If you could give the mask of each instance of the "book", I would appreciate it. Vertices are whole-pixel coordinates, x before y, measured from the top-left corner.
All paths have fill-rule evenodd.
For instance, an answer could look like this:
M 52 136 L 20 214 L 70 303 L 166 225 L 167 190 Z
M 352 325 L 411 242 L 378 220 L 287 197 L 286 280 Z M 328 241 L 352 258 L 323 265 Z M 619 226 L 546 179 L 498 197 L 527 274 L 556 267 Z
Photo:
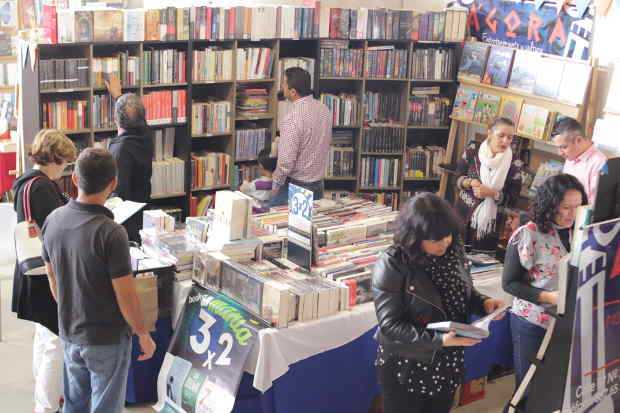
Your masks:
M 64 130 L 71 130 L 86 129 L 89 127 L 88 120 L 88 102 L 85 100 L 63 100 L 59 101 L 47 102 L 42 103 L 42 119 L 43 127 Z
M 126 9 L 124 12 L 124 18 L 123 35 L 124 41 L 129 42 L 139 42 L 145 40 L 145 11 L 142 9 Z
M 330 146 L 326 168 L 326 177 L 351 177 L 355 176 L 355 152 L 353 147 L 344 147 Z
M 397 49 L 393 46 L 373 46 L 367 48 L 365 70 L 364 76 L 372 78 L 402 79 L 407 77 L 407 49 Z
M 497 95 L 483 93 L 477 98 L 473 119 L 473 121 L 487 125 L 491 123 L 497 116 L 499 110 L 500 102 L 500 97 Z
M 180 123 L 186 122 L 186 97 L 187 91 L 183 89 L 173 90 L 163 90 L 150 92 L 143 95 L 142 99 L 146 114 L 146 120 L 149 125 L 158 125 Z
M 521 108 L 523 104 L 523 98 L 518 97 L 514 96 L 505 95 L 501 97 L 499 109 L 498 113 L 498 117 L 509 119 L 513 122 L 514 125 L 518 125 Z
M 442 332 L 446 332 L 455 331 L 457 336 L 466 337 L 474 339 L 480 340 L 484 339 L 488 337 L 490 333 L 487 329 L 480 328 L 473 325 L 449 321 L 444 322 L 440 322 L 430 323 L 426 325 L 426 329 L 431 330 L 436 330 Z
M 58 31 L 57 12 L 56 7 L 50 4 L 43 4 L 42 7 L 40 20 L 41 36 L 40 43 L 45 44 L 54 44 L 58 43 Z M 16 5 L 17 1 L 5 2 L 5 6 L 8 4 Z M 8 27 L 16 27 L 9 24 Z
M 536 72 L 536 80 L 534 89 L 534 93 L 537 95 L 552 98 L 557 98 L 564 68 L 564 62 L 561 60 L 548 57 L 541 57 L 538 62 L 538 66 Z
M 541 163 L 538 168 L 535 176 L 530 187 L 528 195 L 530 199 L 534 198 L 536 196 L 536 192 L 538 188 L 548 177 L 560 174 L 563 168 L 563 163 L 555 160 L 548 160 L 548 161 Z
M 75 22 L 75 11 L 68 9 L 57 9 L 57 29 L 58 43 L 73 43 L 75 40 L 75 31 L 76 27 Z
M 414 49 L 412 55 L 411 72 L 410 77 L 416 80 L 454 80 L 454 76 L 455 49 L 451 48 L 427 48 L 423 49 Z
M 383 127 L 371 127 L 365 129 L 362 137 L 361 148 L 362 152 L 383 153 L 399 153 L 403 151 L 405 136 L 405 131 L 403 128 Z
M 399 183 L 399 172 L 401 168 L 401 160 L 396 158 L 361 157 L 361 170 L 360 183 L 363 188 L 395 188 Z
M 239 86 L 237 90 L 237 98 L 236 103 L 237 117 L 250 119 L 264 115 L 269 113 L 270 109 L 270 97 L 269 90 L 265 88 L 248 86 L 247 87 Z
M 116 56 L 108 57 L 93 57 L 93 66 L 92 70 L 93 84 L 95 88 L 105 88 L 105 82 L 112 74 L 120 80 L 122 87 L 137 86 L 140 80 L 139 57 L 135 56 L 131 56 L 126 52 L 119 52 Z M 88 86 L 86 82 L 84 86 Z
M 364 60 L 363 57 L 363 49 L 355 48 L 350 47 L 349 41 L 345 40 L 321 40 L 320 47 L 320 75 L 324 77 L 362 77 Z
M 160 10 L 156 9 L 149 9 L 145 11 L 145 27 L 144 40 L 149 41 L 153 41 L 160 40 Z
M 196 136 L 198 135 L 221 134 L 230 132 L 231 126 L 232 109 L 229 101 L 222 101 L 213 99 L 206 102 L 200 102 L 194 101 L 192 104 L 192 135 Z
M 478 98 L 481 93 L 477 90 L 460 86 L 458 90 L 456 95 L 452 112 L 452 117 L 463 120 L 469 121 L 473 120 L 476 104 Z
M 185 162 L 181 159 L 175 157 L 172 157 L 161 160 L 152 161 L 151 193 L 151 197 L 164 196 L 168 194 L 180 194 L 185 193 Z
M 482 78 L 482 82 L 490 85 L 501 87 L 507 87 L 509 78 L 511 71 L 514 54 L 514 49 L 497 46 L 493 46 L 489 54 L 486 66 L 485 72 Z
M 518 125 L 516 130 L 517 134 L 525 137 L 543 140 L 549 124 L 550 112 L 548 109 L 530 104 L 526 103 L 522 106 Z
M 45 59 L 39 61 L 39 90 L 61 89 L 84 88 L 89 87 L 89 70 L 88 59 L 84 58 L 76 59 Z
M 118 197 L 114 197 L 107 200 L 104 206 L 109 209 L 114 215 L 114 221 L 118 224 L 122 224 L 128 219 L 143 209 L 146 205 L 146 203 L 141 203 L 128 200 L 123 200 Z
M 360 109 L 358 99 L 356 95 L 342 93 L 338 95 L 327 93 L 322 93 L 320 96 L 320 101 L 328 107 L 332 114 L 332 126 L 354 126 L 359 124 L 359 111 Z
M 271 48 L 243 48 L 237 49 L 236 63 L 237 73 L 236 80 L 243 80 L 266 79 L 271 78 L 272 74 L 273 57 Z
M 143 52 L 143 71 L 142 78 L 145 84 L 161 84 L 182 83 L 186 83 L 186 71 L 187 59 L 186 52 L 182 50 L 170 49 L 145 49 Z
M 442 96 L 414 96 L 409 99 L 409 125 L 416 126 L 421 126 L 436 127 L 449 125 L 449 114 L 452 107 L 450 98 Z
M 204 50 L 193 50 L 193 58 L 192 77 L 195 82 L 202 82 L 226 80 L 232 80 L 233 76 L 232 72 L 233 54 L 233 50 L 229 49 L 222 49 L 218 47 L 209 47 Z
M 364 95 L 364 122 L 383 123 L 397 123 L 401 121 L 401 108 L 402 94 L 398 92 L 382 92 L 366 91 Z
M 191 161 L 192 177 L 191 184 L 192 190 L 196 190 L 207 189 L 229 185 L 229 181 L 231 162 L 230 155 L 225 153 L 209 152 L 197 152 L 191 154 Z
M 464 47 L 458 71 L 458 75 L 472 80 L 479 81 L 481 80 L 485 70 L 490 49 L 490 45 L 479 42 L 467 42 Z
M 437 178 L 441 176 L 442 171 L 438 164 L 442 163 L 445 157 L 445 148 L 431 145 L 432 146 L 423 146 L 409 147 L 406 149 L 404 163 L 405 177 L 408 178 L 422 179 Z
M 93 13 L 90 11 L 85 11 L 81 10 L 79 11 L 75 11 L 74 19 L 75 23 L 74 34 L 75 32 L 75 42 L 89 42 L 93 41 L 94 35 L 94 30 Z
M 94 26 L 93 33 L 93 40 L 96 42 L 118 42 L 123 41 L 123 30 L 124 24 L 123 15 L 123 11 L 119 10 L 95 10 L 93 13 L 93 20 Z
M 568 102 L 575 105 L 582 104 L 589 84 L 591 73 L 591 66 L 586 63 L 573 62 L 565 61 L 564 70 L 562 74 L 562 79 L 559 88 L 558 99 Z
M 539 54 L 522 50 L 517 50 L 515 56 L 509 83 L 509 88 L 525 93 L 533 93 L 534 91 L 536 80 L 536 74 L 539 67 L 538 65 L 540 58 Z
M 106 94 L 101 95 L 95 94 L 92 99 L 93 115 L 92 124 L 93 122 L 93 128 L 97 129 L 106 128 L 115 128 L 114 110 L 115 100 L 110 95 Z
M 270 131 L 265 128 L 243 129 L 238 128 L 235 132 L 235 161 L 243 161 L 256 160 L 259 153 L 269 145 L 270 137 Z

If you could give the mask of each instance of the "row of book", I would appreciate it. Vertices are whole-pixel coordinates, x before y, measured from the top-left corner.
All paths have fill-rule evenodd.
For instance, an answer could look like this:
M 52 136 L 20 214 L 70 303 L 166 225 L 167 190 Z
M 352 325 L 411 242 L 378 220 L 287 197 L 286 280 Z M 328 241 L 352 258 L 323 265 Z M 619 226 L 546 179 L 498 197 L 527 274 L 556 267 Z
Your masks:
M 270 141 L 270 131 L 266 128 L 257 128 L 255 129 L 237 129 L 235 132 L 236 143 L 235 148 L 235 161 L 241 161 L 256 160 L 260 151 L 267 147 Z
M 355 153 L 353 147 L 341 147 L 331 146 L 328 153 L 328 159 L 326 169 L 326 177 L 355 177 Z
M 404 147 L 404 143 L 406 138 L 406 132 L 403 128 L 383 127 L 372 127 L 364 129 L 361 146 L 362 152 L 383 153 L 401 153 Z
M 94 58 L 92 72 L 94 88 L 102 88 L 106 87 L 105 82 L 109 79 L 111 75 L 116 76 L 120 81 L 121 85 L 126 87 L 137 86 L 140 79 L 140 59 L 136 56 L 131 56 L 126 52 L 119 52 L 116 56 L 108 57 Z
M 245 48 L 237 49 L 236 64 L 236 80 L 242 80 L 269 79 L 272 74 L 273 56 L 272 49 L 267 47 L 253 47 L 251 48 Z
M 162 161 L 174 157 L 174 152 L 176 129 L 172 127 L 168 127 L 166 128 L 159 128 L 154 130 L 153 134 L 154 154 L 153 161 Z
M 231 103 L 227 101 L 211 100 L 213 101 L 201 102 L 194 101 L 192 104 L 192 136 L 227 133 L 231 130 Z
M 409 103 L 409 125 L 418 126 L 423 126 L 436 127 L 449 125 L 449 118 L 452 107 L 452 103 L 448 97 L 438 96 L 411 96 Z
M 405 177 L 408 178 L 424 179 L 441 177 L 442 169 L 438 165 L 444 161 L 445 157 L 445 148 L 437 146 L 418 146 L 411 148 L 407 148 L 405 155 Z
M 178 158 L 173 157 L 152 162 L 151 193 L 151 197 L 163 196 L 173 194 L 180 194 L 185 193 L 185 162 Z
M 101 95 L 95 94 L 92 99 L 93 115 L 92 121 L 93 123 L 93 128 L 98 129 L 115 127 L 114 109 L 116 100 L 106 93 Z
M 368 122 L 383 123 L 397 123 L 401 121 L 401 107 L 402 95 L 397 92 L 380 92 L 366 91 L 364 97 L 364 120 Z
M 397 211 L 399 210 L 399 192 L 374 192 L 370 193 L 366 192 L 367 193 L 361 193 L 359 196 L 365 199 L 379 204 L 388 206 L 392 208 L 392 210 Z
M 89 75 L 89 63 L 87 58 L 76 58 L 74 59 L 50 59 L 40 60 L 39 65 L 39 86 L 40 90 L 66 89 L 81 88 L 90 86 Z
M 191 186 L 192 190 L 209 189 L 216 187 L 229 185 L 231 158 L 229 154 L 212 152 L 207 153 L 203 152 L 199 152 L 191 154 L 191 163 L 192 177 Z
M 224 49 L 217 47 L 209 47 L 202 50 L 193 50 L 192 80 L 196 82 L 218 81 L 227 80 L 232 80 L 233 49 Z
M 336 127 L 339 126 L 354 126 L 358 124 L 359 103 L 356 95 L 343 93 L 338 95 L 327 93 L 322 93 L 320 96 L 320 101 L 328 107 L 332 114 L 332 125 Z
M 233 178 L 233 182 L 232 186 L 237 189 L 241 183 L 246 182 L 250 182 L 260 177 L 261 176 L 259 166 L 256 164 L 237 164 L 232 168 L 234 169 Z
M 177 90 L 166 90 L 150 92 L 142 96 L 142 101 L 145 108 L 147 122 L 151 125 L 156 125 L 176 123 L 182 123 L 186 122 L 187 118 L 186 112 L 187 96 L 186 90 L 181 89 Z
M 85 129 L 89 127 L 88 116 L 88 102 L 85 100 L 65 100 L 63 101 L 46 102 L 42 104 L 42 120 L 43 128 L 51 128 L 63 130 L 68 130 Z
M 363 49 L 349 48 L 349 40 L 321 40 L 320 47 L 320 72 L 322 77 L 352 77 L 354 78 L 361 77 L 363 72 Z
M 454 74 L 456 63 L 456 58 L 455 49 L 451 48 L 423 48 L 413 50 L 410 77 L 415 80 L 454 80 Z
M 378 46 L 368 47 L 366 55 L 365 76 L 373 78 L 403 79 L 407 77 L 407 57 L 408 53 L 407 49 L 398 49 L 391 45 L 386 46 Z
M 17 64 L 12 62 L 0 62 L 0 87 L 7 87 L 14 86 L 16 83 L 17 68 Z
M 533 94 L 549 98 L 561 100 L 575 105 L 582 104 L 589 82 L 591 71 L 591 67 L 587 62 L 571 61 L 527 51 L 515 49 L 478 42 L 467 42 L 464 47 L 458 74 L 462 78 L 499 87 L 507 87 L 521 93 Z
M 270 97 L 268 89 L 259 87 L 239 87 L 237 90 L 237 97 L 236 108 L 238 117 L 252 118 L 269 112 L 269 105 Z
M 360 167 L 361 171 L 360 176 L 360 183 L 363 188 L 396 188 L 399 184 L 399 173 L 401 166 L 401 160 L 397 158 L 362 157 Z
M 161 84 L 182 83 L 186 83 L 186 52 L 174 49 L 152 49 L 143 51 L 143 79 L 145 84 Z

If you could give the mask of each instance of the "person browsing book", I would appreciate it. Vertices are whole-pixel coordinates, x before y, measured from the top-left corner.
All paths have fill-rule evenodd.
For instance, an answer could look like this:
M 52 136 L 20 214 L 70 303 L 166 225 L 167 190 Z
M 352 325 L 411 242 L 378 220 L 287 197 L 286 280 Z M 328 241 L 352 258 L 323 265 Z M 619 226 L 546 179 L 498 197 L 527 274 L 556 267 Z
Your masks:
M 511 120 L 504 118 L 497 118 L 489 126 L 486 138 L 477 149 L 475 141 L 470 142 L 457 165 L 457 186 L 459 192 L 456 204 L 457 211 L 467 225 L 465 232 L 465 244 L 474 251 L 495 255 L 498 239 L 498 230 L 504 218 L 500 208 L 512 206 L 518 199 L 521 188 L 521 169 L 522 163 L 512 151 L 511 146 L 514 133 L 514 125 Z
M 378 378 L 384 394 L 384 413 L 444 413 L 451 409 L 456 388 L 464 381 L 464 348 L 478 344 L 478 340 L 456 336 L 455 332 L 443 333 L 425 328 L 431 323 L 445 321 L 467 323 L 472 314 L 489 314 L 502 306 L 502 301 L 486 297 L 476 290 L 465 264 L 465 254 L 460 238 L 460 220 L 450 205 L 434 194 L 424 193 L 413 197 L 405 204 L 398 217 L 393 245 L 386 250 L 375 265 L 372 283 L 375 307 L 379 326 L 375 337 L 379 344 L 376 362 Z
M 254 212 L 265 212 L 265 211 L 272 194 L 272 176 L 277 164 L 277 158 L 271 157 L 269 149 L 262 149 L 258 155 L 258 166 L 260 177 L 250 182 L 244 182 L 240 187 L 240 191 L 250 196 L 256 200 L 257 206 L 253 208 Z
M 538 189 L 532 205 L 531 220 L 514 233 L 508 243 L 502 278 L 503 289 L 515 297 L 512 306 L 510 323 L 513 341 L 516 385 L 519 386 L 539 348 L 549 324 L 550 316 L 545 312 L 544 305 L 556 305 L 558 298 L 558 263 L 563 256 L 569 253 L 573 227 L 578 206 L 587 204 L 587 197 L 581 183 L 573 175 L 561 174 L 548 178 Z
M 579 122 L 572 118 L 566 117 L 555 123 L 552 135 L 552 140 L 558 149 L 558 153 L 566 160 L 563 167 L 563 172 L 577 177 L 584 187 L 588 198 L 589 202 L 593 203 L 595 200 L 599 177 L 599 173 L 607 161 L 606 156 L 595 147 L 591 139 L 585 137 L 583 128 Z
M 273 175 L 273 185 L 271 206 L 286 205 L 288 201 L 288 186 L 290 182 L 314 192 L 314 199 L 320 199 L 323 195 L 323 182 L 331 139 L 332 118 L 330 110 L 319 101 L 313 98 L 311 88 L 311 79 L 309 73 L 300 67 L 293 67 L 286 70 L 282 82 L 283 95 L 293 103 L 290 111 L 283 119 L 280 126 L 280 136 L 277 147 L 277 154 L 278 160 L 276 169 Z
M 118 131 L 116 137 L 110 140 L 109 149 L 117 163 L 118 173 L 118 185 L 113 195 L 122 198 L 120 199 L 144 203 L 149 201 L 151 193 L 152 163 L 154 151 L 154 144 L 145 117 L 145 109 L 139 96 L 129 93 L 123 95 L 119 79 L 111 75 L 106 85 L 111 96 L 116 100 L 114 114 Z M 139 241 L 139 231 L 142 226 L 142 211 L 129 218 L 124 224 L 131 241 Z
M 51 292 L 58 303 L 60 337 L 64 345 L 64 413 L 119 413 L 123 411 L 131 352 L 131 332 L 138 335 L 141 354 L 138 361 L 150 358 L 155 350 L 155 344 L 145 326 L 143 314 L 140 308 L 131 266 L 128 237 L 125 229 L 114 222 L 113 215 L 103 204 L 115 188 L 117 183 L 115 162 L 108 150 L 89 148 L 79 154 L 72 179 L 78 190 L 78 198 L 57 209 L 49 215 L 42 229 L 43 246 L 42 257 L 45 262 Z
M 62 393 L 62 364 L 63 354 L 62 343 L 58 335 L 58 312 L 57 305 L 51 293 L 48 279 L 44 276 L 28 276 L 22 273 L 16 264 L 13 283 L 12 311 L 16 313 L 18 318 L 35 322 L 33 346 L 34 396 L 34 413 L 58 412 Z M 31 185 L 29 190 L 31 215 L 38 228 L 42 228 L 46 219 L 51 212 L 67 203 L 68 197 L 62 193 L 55 181 L 60 178 L 68 163 L 74 160 L 77 152 L 74 143 L 60 131 L 52 129 L 43 129 L 36 135 L 29 155 L 34 165 L 32 169 L 16 179 L 13 185 L 15 196 L 14 207 L 17 214 L 18 223 L 26 220 L 24 210 L 24 199 L 27 183 Z

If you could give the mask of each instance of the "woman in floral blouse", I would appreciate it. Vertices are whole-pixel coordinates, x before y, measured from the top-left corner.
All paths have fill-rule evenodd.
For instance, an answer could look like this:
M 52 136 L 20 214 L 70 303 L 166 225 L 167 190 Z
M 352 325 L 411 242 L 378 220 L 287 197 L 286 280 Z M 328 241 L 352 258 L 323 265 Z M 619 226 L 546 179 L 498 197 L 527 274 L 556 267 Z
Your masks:
M 514 351 L 514 361 L 517 387 L 520 384 L 542 342 L 550 317 L 545 311 L 543 304 L 556 305 L 558 297 L 558 263 L 563 256 L 569 253 L 577 207 L 587 204 L 587 197 L 581 183 L 572 175 L 562 174 L 548 178 L 538 189 L 532 208 L 532 220 L 517 230 L 509 241 L 504 264 L 503 281 L 504 290 L 515 297 L 510 319 Z

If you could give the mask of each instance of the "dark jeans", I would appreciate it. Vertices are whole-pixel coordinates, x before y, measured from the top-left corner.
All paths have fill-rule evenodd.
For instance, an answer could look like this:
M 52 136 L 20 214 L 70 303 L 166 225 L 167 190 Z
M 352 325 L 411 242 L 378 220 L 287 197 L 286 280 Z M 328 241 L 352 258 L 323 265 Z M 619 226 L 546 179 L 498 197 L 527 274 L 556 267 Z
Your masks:
M 546 332 L 545 329 L 530 322 L 514 314 L 510 314 L 510 322 L 513 346 L 514 365 L 516 380 L 516 386 L 518 387 L 528 370 L 532 362 L 535 358 Z
M 319 181 L 307 183 L 298 181 L 293 179 L 287 178 L 285 184 L 280 187 L 278 193 L 270 200 L 269 205 L 271 207 L 279 206 L 288 204 L 288 186 L 290 182 L 298 186 L 300 186 L 313 192 L 314 196 L 314 200 L 321 199 L 323 198 L 324 187 L 323 180 Z

